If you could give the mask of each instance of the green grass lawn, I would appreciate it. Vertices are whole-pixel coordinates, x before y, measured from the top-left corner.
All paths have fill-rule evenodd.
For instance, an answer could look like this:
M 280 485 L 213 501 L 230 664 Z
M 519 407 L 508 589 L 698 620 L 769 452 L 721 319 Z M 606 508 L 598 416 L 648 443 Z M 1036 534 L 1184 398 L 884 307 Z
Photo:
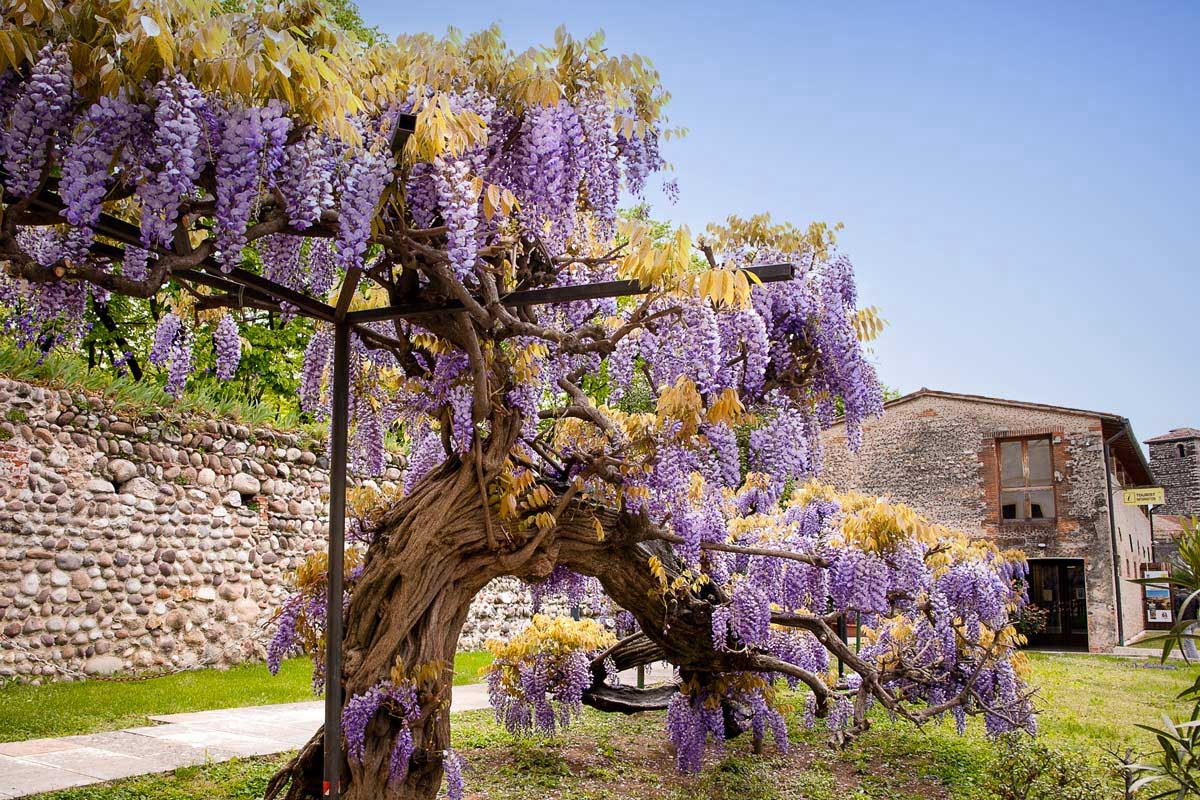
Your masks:
M 311 687 L 312 664 L 306 657 L 285 660 L 278 675 L 271 676 L 264 664 L 248 664 L 224 670 L 209 669 L 184 672 L 162 677 L 130 681 L 91 681 L 56 683 L 34 686 L 11 683 L 0 687 L 0 742 L 86 733 L 148 725 L 148 716 L 223 708 L 315 700 Z M 457 655 L 455 661 L 455 685 L 480 682 L 479 669 L 491 661 L 488 652 L 464 652 Z
M 454 715 L 454 745 L 468 762 L 468 796 L 477 800 L 537 800 L 544 798 L 663 798 L 673 800 L 978 800 L 990 797 L 985 787 L 993 752 L 977 719 L 972 721 L 965 736 L 958 736 L 950 724 L 932 725 L 922 730 L 878 716 L 875 727 L 845 750 L 830 749 L 821 730 L 804 731 L 796 711 L 790 715 L 793 753 L 781 757 L 769 743 L 764 758 L 751 756 L 746 738 L 730 742 L 723 756 L 714 756 L 699 776 L 677 776 L 664 738 L 664 714 L 607 715 L 588 709 L 567 736 L 543 740 L 515 740 L 497 726 L 489 710 Z M 1132 727 L 1137 722 L 1155 722 L 1162 712 L 1182 714 L 1186 706 L 1171 701 L 1177 692 L 1195 679 L 1198 668 L 1172 664 L 1172 669 L 1148 668 L 1151 663 L 1081 655 L 1071 656 L 1032 653 L 1033 683 L 1039 687 L 1040 737 L 1053 748 L 1081 752 L 1102 776 L 1108 769 L 1104 750 L 1127 746 L 1144 751 L 1152 745 L 1151 735 Z M 179 770 L 167 775 L 151 776 L 41 796 L 40 800 L 239 800 L 261 797 L 264 785 L 285 758 L 269 757 Z M 1114 780 L 1112 799 L 1120 797 Z
M 491 652 L 483 651 L 457 652 L 455 659 L 455 678 L 454 685 L 483 682 L 483 677 L 479 672 L 493 661 Z
M 1082 655 L 1069 656 L 1031 653 L 1029 657 L 1034 668 L 1034 683 L 1039 689 L 1038 707 L 1042 712 L 1039 721 L 1041 733 L 1052 745 L 1095 749 L 1126 747 L 1144 749 L 1152 745 L 1152 735 L 1133 727 L 1136 723 L 1157 724 L 1164 713 L 1178 715 L 1190 711 L 1190 705 L 1174 700 L 1177 694 L 1192 683 L 1200 672 L 1200 668 L 1173 661 L 1161 666 L 1157 658 L 1143 661 Z

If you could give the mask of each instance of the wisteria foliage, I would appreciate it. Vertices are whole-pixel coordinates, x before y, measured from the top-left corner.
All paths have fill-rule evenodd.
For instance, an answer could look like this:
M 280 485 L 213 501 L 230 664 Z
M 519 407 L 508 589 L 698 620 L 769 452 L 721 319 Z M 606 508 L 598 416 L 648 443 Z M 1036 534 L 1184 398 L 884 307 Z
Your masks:
M 368 46 L 351 43 L 315 2 L 232 12 L 203 0 L 93 20 L 60 6 L 4 16 L 0 46 L 0 145 L 4 190 L 0 293 L 18 341 L 45 349 L 79 339 L 88 302 L 115 293 L 176 298 L 158 323 L 150 356 L 176 397 L 186 385 L 198 330 L 211 321 L 218 376 L 232 377 L 240 356 L 241 308 L 328 319 L 296 296 L 333 302 L 350 276 L 361 277 L 350 310 L 405 303 L 456 303 L 454 312 L 355 325 L 350 342 L 351 465 L 359 475 L 383 470 L 385 436 L 398 435 L 408 456 L 403 491 L 414 492 L 442 467 L 479 470 L 489 547 L 496 549 L 554 534 L 567 507 L 605 509 L 639 520 L 672 548 L 682 571 L 649 561 L 664 598 L 713 596 L 711 649 L 716 659 L 746 667 L 681 677 L 667 720 L 681 770 L 698 769 L 707 743 L 723 741 L 726 713 L 757 738 L 787 742 L 773 694 L 780 680 L 808 690 L 812 711 L 840 736 L 862 729 L 871 703 L 918 722 L 945 714 L 985 713 L 990 732 L 1032 725 L 1008 616 L 1020 602 L 1021 560 L 931 526 L 900 506 L 800 486 L 821 470 L 820 431 L 841 413 L 854 448 L 866 420 L 882 412 L 882 391 L 862 343 L 878 328 L 872 309 L 859 308 L 851 261 L 836 245 L 836 227 L 777 224 L 766 215 L 729 219 L 697 236 L 617 213 L 623 193 L 639 195 L 652 177 L 666 177 L 667 95 L 643 58 L 610 54 L 599 36 L 580 41 L 560 32 L 550 47 L 513 54 L 493 29 L 466 38 L 415 36 Z M 513 730 L 553 731 L 576 715 L 587 684 L 609 671 L 599 659 L 608 635 L 535 621 L 529 639 L 500 646 L 490 686 L 498 714 Z M 392 675 L 347 701 L 344 739 L 352 763 L 371 717 L 386 712 L 397 720 L 390 780 L 402 781 L 412 755 L 411 716 L 421 712 L 424 679 L 398 664 Z M 314 556 L 301 570 L 270 647 L 270 664 L 299 648 L 320 651 L 324 564 Z M 636 280 L 645 294 L 514 308 L 500 299 L 510 291 L 615 280 Z M 328 416 L 333 335 L 322 321 L 308 346 L 300 381 L 300 404 L 317 417 Z M 846 682 L 831 679 L 828 629 L 837 614 L 853 614 L 867 635 Z M 743 268 L 785 262 L 795 265 L 795 279 L 758 286 Z M 538 595 L 594 590 L 559 564 Z M 441 753 L 451 791 L 461 791 L 461 761 Z M 63 209 L 46 213 L 42 194 L 57 189 Z M 132 240 L 114 240 L 115 222 L 137 230 Z M 398 135 L 402 114 L 417 117 L 411 136 Z M 356 529 L 371 548 L 372 520 Z
M 769 733 L 780 752 L 788 752 L 787 726 L 777 692 L 783 685 L 803 692 L 807 725 L 815 725 L 818 710 L 835 741 L 845 741 L 869 726 L 868 712 L 881 702 L 888 713 L 921 723 L 950 716 L 961 733 L 969 714 L 982 714 L 988 735 L 1036 728 L 1025 659 L 1016 649 L 1024 642 L 1009 620 L 1025 602 L 1025 557 L 931 524 L 906 506 L 809 482 L 780 504 L 745 511 L 744 497 L 758 486 L 727 493 L 717 521 L 726 534 L 719 542 L 743 548 L 742 552 L 706 551 L 692 585 L 718 582 L 728 600 L 712 610 L 712 646 L 731 655 L 754 654 L 772 657 L 778 669 L 725 673 L 711 681 L 689 676 L 668 708 L 667 731 L 681 772 L 698 772 L 709 749 L 722 750 L 728 730 L 725 717 L 732 713 L 734 725 L 760 744 Z M 549 704 L 573 683 L 570 670 L 602 669 L 602 641 L 569 647 L 570 637 L 540 620 L 509 649 L 489 682 L 498 719 L 513 733 L 553 732 L 555 721 Z M 839 614 L 859 624 L 862 648 L 833 654 L 818 637 L 832 637 Z M 584 577 L 561 572 L 534 588 L 536 593 L 581 598 L 589 590 Z M 839 679 L 835 661 L 840 654 L 848 661 L 848 677 Z M 857 663 L 873 669 L 865 676 L 854 671 Z M 549 666 L 542 652 L 556 653 Z

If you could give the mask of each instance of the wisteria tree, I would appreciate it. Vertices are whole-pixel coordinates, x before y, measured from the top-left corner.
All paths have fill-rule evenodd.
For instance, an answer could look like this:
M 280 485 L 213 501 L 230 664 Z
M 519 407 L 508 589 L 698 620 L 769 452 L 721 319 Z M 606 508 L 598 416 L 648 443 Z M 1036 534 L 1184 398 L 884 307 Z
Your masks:
M 461 760 L 450 748 L 451 661 L 473 596 L 495 577 L 528 579 L 539 598 L 558 591 L 594 601 L 599 622 L 537 619 L 525 635 L 497 646 L 490 684 L 498 717 L 514 731 L 555 731 L 585 705 L 616 713 L 663 708 L 680 769 L 699 770 L 705 750 L 743 732 L 788 747 L 776 690 L 791 685 L 840 742 L 867 728 L 872 705 L 913 722 L 983 713 L 990 732 L 1033 726 L 1009 615 L 1021 601 L 1022 559 L 929 524 L 904 507 L 808 484 L 820 467 L 819 430 L 842 412 L 854 447 L 865 419 L 882 411 L 880 388 L 859 342 L 877 323 L 857 305 L 851 265 L 823 224 L 805 228 L 735 217 L 694 239 L 685 228 L 656 239 L 645 222 L 618 216 L 618 200 L 665 171 L 666 95 L 649 63 L 561 33 L 551 46 L 514 54 L 495 32 L 365 43 L 342 32 L 316 0 L 230 12 L 211 0 L 10 1 L 0 29 L 0 160 L 3 166 L 2 295 L 15 335 L 44 349 L 77 341 L 89 296 L 171 297 L 150 354 L 174 394 L 184 390 L 197 337 L 214 337 L 220 377 L 237 373 L 242 330 L 262 312 L 310 314 L 307 301 L 354 291 L 354 310 L 390 305 L 427 309 L 421 316 L 354 326 L 350 357 L 352 469 L 365 476 L 383 468 L 385 435 L 398 435 L 408 459 L 401 492 L 358 492 L 341 675 L 317 675 L 345 689 L 344 731 L 319 731 L 270 785 L 269 796 L 320 798 L 323 748 L 338 747 L 346 762 L 345 797 L 433 798 L 446 773 L 451 795 L 461 793 Z M 302 646 L 321 652 L 325 562 L 318 556 L 301 567 L 271 647 L 272 661 Z M 512 302 L 510 292 L 616 279 L 636 279 L 644 294 L 534 306 Z M 302 404 L 327 415 L 332 332 L 324 319 L 309 343 L 301 383 Z M 662 658 L 678 668 L 675 682 L 649 690 L 617 685 L 613 672 Z M 759 286 L 744 268 L 783 261 L 797 265 L 793 281 Z M 844 614 L 862 626 L 863 649 L 845 646 L 835 627 Z M 400 115 L 416 115 L 412 136 L 398 137 Z

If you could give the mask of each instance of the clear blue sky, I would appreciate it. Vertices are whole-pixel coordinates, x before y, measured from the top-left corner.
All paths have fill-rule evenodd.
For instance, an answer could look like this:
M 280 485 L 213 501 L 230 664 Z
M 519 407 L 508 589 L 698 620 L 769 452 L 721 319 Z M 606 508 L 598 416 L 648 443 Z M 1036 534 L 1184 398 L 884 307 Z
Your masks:
M 814 220 L 845 222 L 841 243 L 856 263 L 863 301 L 880 305 L 890 325 L 875 349 L 882 379 L 905 393 L 922 386 L 1108 411 L 1128 416 L 1142 439 L 1185 425 L 1200 427 L 1200 362 L 1194 349 L 1200 326 L 1200 3 L 1163 3 L 889 3 L 841 9 L 830 3 L 490 2 L 399 3 L 363 0 L 363 17 L 387 32 L 473 30 L 498 21 L 515 48 L 548 41 L 560 22 L 578 36 L 603 28 L 611 49 L 648 55 L 672 93 L 671 122 L 691 129 L 687 138 L 667 145 L 682 190 L 678 206 L 668 207 L 656 191 L 649 196 L 657 214 L 699 229 L 708 221 L 761 211 L 801 224 Z

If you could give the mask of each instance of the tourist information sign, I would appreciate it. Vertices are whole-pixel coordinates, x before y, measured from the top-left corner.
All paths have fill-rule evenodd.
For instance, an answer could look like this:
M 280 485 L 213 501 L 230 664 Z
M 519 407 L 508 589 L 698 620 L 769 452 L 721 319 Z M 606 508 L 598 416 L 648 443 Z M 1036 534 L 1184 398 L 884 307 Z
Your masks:
M 1165 497 L 1164 488 L 1160 486 L 1132 488 L 1123 490 L 1123 501 L 1125 505 L 1135 506 L 1160 505 L 1164 503 Z

